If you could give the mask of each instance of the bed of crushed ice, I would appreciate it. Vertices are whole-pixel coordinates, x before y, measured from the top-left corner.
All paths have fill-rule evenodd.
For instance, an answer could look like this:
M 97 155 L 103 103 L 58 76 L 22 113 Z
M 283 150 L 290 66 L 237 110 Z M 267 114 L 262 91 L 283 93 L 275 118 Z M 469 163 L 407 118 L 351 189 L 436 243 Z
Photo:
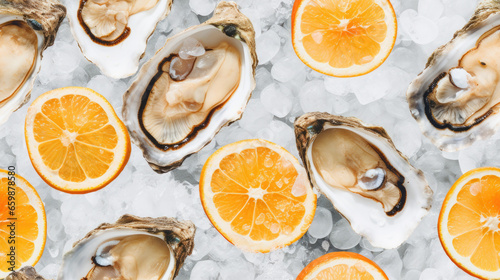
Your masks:
M 193 221 L 197 227 L 194 252 L 187 259 L 177 279 L 215 279 L 234 280 L 294 279 L 310 261 L 329 252 L 344 250 L 360 253 L 375 261 L 392 279 L 468 279 L 472 278 L 455 266 L 444 253 L 437 236 L 437 218 L 443 199 L 453 182 L 464 172 L 475 167 L 487 165 L 500 166 L 500 160 L 494 151 L 500 143 L 500 137 L 477 143 L 469 149 L 456 153 L 442 153 L 423 136 L 409 112 L 405 94 L 408 84 L 423 69 L 427 58 L 435 48 L 451 39 L 453 33 L 464 25 L 474 10 L 477 0 L 391 0 L 398 16 L 399 32 L 395 47 L 387 61 L 375 71 L 365 76 L 348 79 L 331 78 L 310 70 L 297 58 L 291 46 L 290 33 L 290 19 L 293 0 L 239 0 L 240 9 L 252 20 L 256 32 L 259 61 L 257 72 L 257 86 L 241 120 L 221 130 L 212 142 L 199 153 L 188 158 L 179 169 L 163 175 L 155 174 L 143 158 L 141 151 L 134 145 L 129 163 L 119 177 L 103 190 L 84 195 L 69 195 L 53 189 L 46 185 L 33 169 L 28 156 L 23 135 L 23 125 L 28 105 L 15 112 L 0 130 L 0 167 L 15 165 L 18 173 L 34 185 L 45 203 L 48 225 L 48 235 L 44 254 L 36 268 L 46 278 L 55 279 L 64 253 L 71 248 L 73 243 L 103 222 L 112 222 L 125 213 L 143 216 L 172 216 Z M 322 111 L 349 116 L 355 116 L 366 122 L 383 126 L 393 139 L 397 147 L 410 158 L 413 165 L 422 170 L 435 194 L 432 209 L 409 239 L 397 249 L 385 250 L 375 248 L 351 230 L 348 224 L 334 209 L 326 197 L 319 197 L 316 217 L 307 234 L 291 246 L 266 254 L 244 253 L 229 243 L 212 227 L 201 206 L 197 184 L 202 166 L 207 158 L 219 147 L 241 139 L 262 138 L 278 143 L 297 156 L 293 126 L 295 117 L 309 111 Z M 122 96 L 134 78 L 114 80 L 101 74 L 97 68 L 83 57 L 65 20 L 61 27 L 54 45 L 45 52 L 42 68 L 32 94 L 32 100 L 48 90 L 66 86 L 87 86 L 104 95 L 111 103 L 117 112 L 121 112 Z M 162 46 L 168 37 L 207 19 L 213 11 L 216 0 L 176 0 L 168 18 L 160 23 L 149 41 L 144 63 Z

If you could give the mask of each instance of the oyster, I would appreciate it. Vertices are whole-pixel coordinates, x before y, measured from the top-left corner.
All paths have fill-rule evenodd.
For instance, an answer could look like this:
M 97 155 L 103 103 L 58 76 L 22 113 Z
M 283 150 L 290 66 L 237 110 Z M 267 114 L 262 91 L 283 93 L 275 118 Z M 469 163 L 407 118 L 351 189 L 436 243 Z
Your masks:
M 56 0 L 39 0 L 11 1 L 2 0 L 0 4 L 0 124 L 4 123 L 12 113 L 27 102 L 37 74 L 40 70 L 42 54 L 45 49 L 53 44 L 59 26 L 65 16 L 66 8 Z
M 308 113 L 298 118 L 295 122 L 297 148 L 308 173 L 311 184 L 327 197 L 333 205 L 350 223 L 354 231 L 368 239 L 373 246 L 384 248 L 396 248 L 406 240 L 431 207 L 432 193 L 421 171 L 412 167 L 408 161 L 396 148 L 383 128 L 366 126 L 356 119 L 330 115 L 326 113 Z
M 137 71 L 140 59 L 145 52 L 147 41 L 159 22 L 167 16 L 171 8 L 172 0 L 73 0 L 68 2 L 68 17 L 70 21 L 72 32 L 84 55 L 88 60 L 97 65 L 105 75 L 115 78 L 124 78 L 132 75 Z
M 167 172 L 181 165 L 184 159 L 207 145 L 222 127 L 240 118 L 255 86 L 255 70 L 257 63 L 253 28 L 250 20 L 238 11 L 236 4 L 229 2 L 219 2 L 212 18 L 200 25 L 192 27 L 168 39 L 164 47 L 142 67 L 138 76 L 124 96 L 123 117 L 135 144 L 139 146 L 153 169 L 158 172 Z
M 498 54 L 498 44 L 500 44 L 500 0 L 482 0 L 470 21 L 460 30 L 455 33 L 454 37 L 450 42 L 436 50 L 429 59 L 424 70 L 411 84 L 407 92 L 407 97 L 412 115 L 417 120 L 424 135 L 428 137 L 436 146 L 445 151 L 455 151 L 471 145 L 475 140 L 488 138 L 496 132 L 500 124 L 500 117 L 498 113 L 500 109 L 500 66 L 497 62 Z
M 30 266 L 27 266 L 22 268 L 17 271 L 11 273 L 4 279 L 7 280 L 45 280 L 43 277 L 38 274 L 34 268 Z
M 195 229 L 194 224 L 189 221 L 180 222 L 172 218 L 161 217 L 157 218 L 142 218 L 124 214 L 115 224 L 103 224 L 89 233 L 81 240 L 76 243 L 71 251 L 65 254 L 62 266 L 58 276 L 59 280 L 78 280 L 85 279 L 89 280 L 112 279 L 135 279 L 140 280 L 159 279 L 163 280 L 172 279 L 177 275 L 187 255 L 192 254 Z

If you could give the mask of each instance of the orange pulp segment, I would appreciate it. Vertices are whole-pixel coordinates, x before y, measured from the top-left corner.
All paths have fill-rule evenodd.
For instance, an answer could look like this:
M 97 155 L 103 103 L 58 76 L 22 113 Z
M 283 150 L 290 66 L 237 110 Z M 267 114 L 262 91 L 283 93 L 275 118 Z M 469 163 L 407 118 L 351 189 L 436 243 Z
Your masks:
M 200 181 L 200 193 L 202 204 L 209 218 L 215 227 L 228 241 L 245 250 L 256 252 L 266 252 L 289 245 L 300 238 L 307 230 L 313 219 L 316 205 L 316 197 L 311 188 L 304 170 L 295 157 L 281 147 L 273 143 L 259 139 L 240 141 L 223 147 L 217 151 L 208 159 L 203 168 Z

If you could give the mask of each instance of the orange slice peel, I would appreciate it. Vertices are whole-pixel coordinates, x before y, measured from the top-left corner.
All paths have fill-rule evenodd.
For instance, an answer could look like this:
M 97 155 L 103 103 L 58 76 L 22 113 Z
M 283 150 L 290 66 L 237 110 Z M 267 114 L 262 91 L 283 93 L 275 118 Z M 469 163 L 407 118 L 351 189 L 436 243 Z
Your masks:
M 203 207 L 208 217 L 214 226 L 228 241 L 244 250 L 252 252 L 266 252 L 287 246 L 299 239 L 308 229 L 313 219 L 316 207 L 316 196 L 311 188 L 305 171 L 296 158 L 283 148 L 273 143 L 263 140 L 255 139 L 241 141 L 224 146 L 211 155 L 203 167 L 200 180 L 200 196 Z
M 103 96 L 88 88 L 76 87 L 66 87 L 44 93 L 33 102 L 28 110 L 25 125 L 25 135 L 29 156 L 35 169 L 45 182 L 54 188 L 69 193 L 86 193 L 103 188 L 119 175 L 128 161 L 131 149 L 129 134 L 126 128 L 115 112 L 113 108 Z
M 295 280 L 328 280 L 332 279 L 339 280 L 388 280 L 388 277 L 378 265 L 369 259 L 357 253 L 345 252 L 333 252 L 322 256 L 314 260 L 305 267 Z
M 324 74 L 339 77 L 352 77 L 366 74 L 376 69 L 386 60 L 394 46 L 397 35 L 397 19 L 393 8 L 389 0 L 296 0 L 292 12 L 292 43 L 297 56 L 309 67 Z
M 460 177 L 450 189 L 443 203 L 438 222 L 438 235 L 445 252 L 455 264 L 469 274 L 482 279 L 500 279 L 500 194 L 499 190 L 500 182 L 500 169 L 493 167 L 484 167 L 471 170 Z
M 33 266 L 38 262 L 42 255 L 45 246 L 46 238 L 46 228 L 47 228 L 45 211 L 43 203 L 36 190 L 22 177 L 16 174 L 14 176 L 11 171 L 0 169 L 0 279 L 5 278 L 12 270 L 16 270 L 23 266 Z

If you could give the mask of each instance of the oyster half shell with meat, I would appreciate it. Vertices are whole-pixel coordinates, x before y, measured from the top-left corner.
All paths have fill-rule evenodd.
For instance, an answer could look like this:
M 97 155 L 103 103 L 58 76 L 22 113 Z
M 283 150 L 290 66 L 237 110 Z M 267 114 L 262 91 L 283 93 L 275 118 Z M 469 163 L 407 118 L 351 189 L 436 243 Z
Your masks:
M 424 135 L 428 137 L 436 146 L 445 151 L 452 152 L 467 147 L 477 140 L 491 137 L 500 128 L 500 64 L 497 60 L 500 56 L 500 0 L 483 0 L 479 4 L 474 14 L 470 20 L 461 30 L 457 31 L 451 41 L 437 49 L 430 57 L 423 72 L 412 82 L 407 91 L 407 97 L 411 113 L 418 123 Z
M 190 155 L 197 152 L 210 142 L 222 127 L 240 118 L 255 86 L 255 70 L 257 63 L 255 48 L 255 34 L 250 20 L 239 11 L 234 2 L 220 2 L 215 10 L 213 17 L 203 24 L 192 27 L 168 39 L 165 45 L 142 67 L 138 76 L 124 96 L 123 115 L 124 121 L 135 144 L 140 147 L 146 159 L 156 172 L 167 172 L 181 165 L 184 159 Z
M 163 217 L 155 218 L 142 218 L 124 214 L 115 224 L 103 224 L 89 233 L 74 245 L 73 249 L 64 255 L 62 266 L 58 276 L 58 280 L 71 280 L 126 279 L 149 280 L 149 279 L 170 280 L 176 276 L 183 264 L 186 257 L 192 253 L 194 243 L 195 225 L 189 221 L 178 221 L 172 218 Z
M 156 28 L 157 24 L 169 14 L 172 4 L 172 0 L 69 0 L 67 4 L 69 18 L 72 32 L 84 56 L 90 61 L 99 67 L 103 74 L 116 79 L 128 77 L 136 73 L 139 66 L 139 61 L 146 49 L 147 41 Z
M 426 181 L 422 172 L 411 166 L 406 157 L 399 152 L 383 128 L 365 125 L 355 118 L 349 118 L 322 113 L 308 113 L 295 120 L 295 131 L 298 150 L 312 185 L 329 199 L 337 210 L 348 220 L 354 231 L 363 236 L 374 246 L 388 249 L 397 247 L 407 239 L 430 209 L 432 200 L 432 191 Z
M 40 69 L 43 51 L 54 43 L 57 31 L 66 14 L 66 8 L 56 0 L 1 0 L 0 5 L 0 124 L 4 123 L 12 113 L 28 101 L 36 76 Z

